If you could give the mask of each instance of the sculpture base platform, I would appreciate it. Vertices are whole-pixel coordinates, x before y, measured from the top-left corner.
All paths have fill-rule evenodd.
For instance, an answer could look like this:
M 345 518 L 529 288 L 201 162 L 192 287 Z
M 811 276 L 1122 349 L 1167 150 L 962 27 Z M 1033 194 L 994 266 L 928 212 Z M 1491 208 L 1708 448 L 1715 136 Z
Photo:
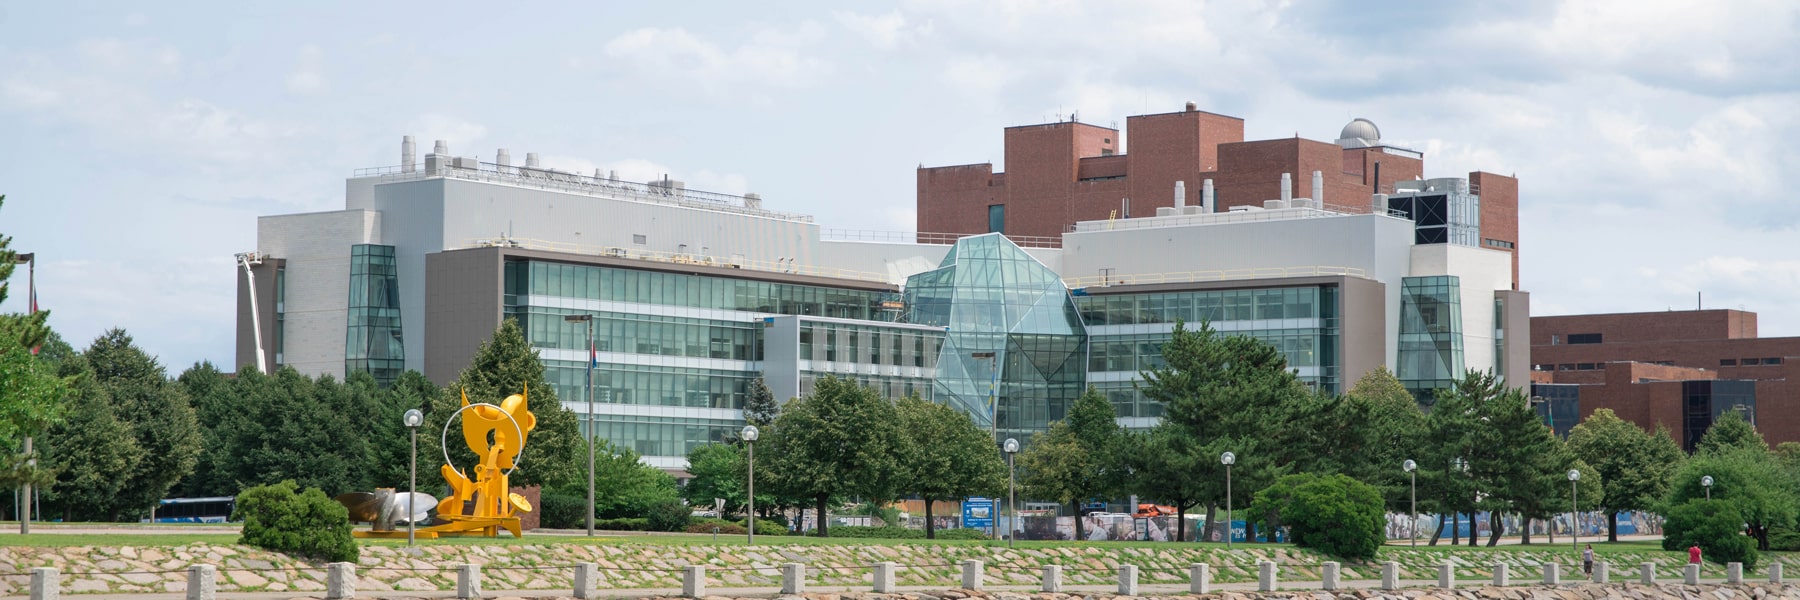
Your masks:
M 408 531 L 402 530 L 378 531 L 374 530 L 356 530 L 352 532 L 354 538 L 394 539 L 408 539 Z M 416 530 L 413 535 L 417 539 L 435 539 L 440 535 L 426 528 Z

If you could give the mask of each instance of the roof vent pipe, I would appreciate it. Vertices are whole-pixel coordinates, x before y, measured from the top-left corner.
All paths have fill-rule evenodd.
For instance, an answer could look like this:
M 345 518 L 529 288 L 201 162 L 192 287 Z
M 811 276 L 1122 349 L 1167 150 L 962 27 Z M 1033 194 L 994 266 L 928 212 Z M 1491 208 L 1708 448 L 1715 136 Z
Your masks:
M 1207 213 L 1211 213 L 1215 212 L 1215 196 L 1213 184 L 1213 180 L 1209 178 L 1203 180 L 1202 193 L 1202 212 Z
M 1374 214 L 1383 215 L 1388 214 L 1389 209 L 1388 202 L 1388 194 L 1372 194 L 1371 203 L 1371 212 Z
M 1322 171 L 1316 170 L 1312 172 L 1312 183 L 1311 195 L 1313 202 L 1312 204 L 1314 208 L 1323 209 L 1324 189 Z
M 1194 112 L 1197 110 L 1197 106 L 1195 102 L 1190 102 L 1185 103 L 1185 108 L 1186 112 Z
M 502 148 L 498 150 L 496 158 L 496 164 L 502 167 L 511 167 L 511 156 L 507 149 Z
M 531 168 L 539 168 L 539 159 L 537 153 L 526 153 L 526 167 Z
M 1177 208 L 1181 208 L 1186 206 L 1186 190 L 1184 181 L 1176 181 L 1174 188 L 1174 202 L 1173 206 Z
M 448 155 L 449 153 L 446 139 L 445 141 L 440 139 L 435 141 L 433 153 L 439 155 Z
M 416 168 L 415 164 L 416 156 L 415 142 L 413 136 L 403 136 L 401 155 L 401 170 L 408 173 L 413 172 Z
M 1283 173 L 1280 182 L 1280 195 L 1279 199 L 1285 203 L 1292 200 L 1292 182 L 1290 173 Z

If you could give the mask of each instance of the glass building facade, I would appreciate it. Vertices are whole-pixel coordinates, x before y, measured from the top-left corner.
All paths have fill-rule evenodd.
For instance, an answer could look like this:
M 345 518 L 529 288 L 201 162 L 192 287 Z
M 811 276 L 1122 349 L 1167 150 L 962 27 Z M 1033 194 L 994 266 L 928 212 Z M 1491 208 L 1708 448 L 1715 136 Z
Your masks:
M 1532 407 L 1544 422 L 1559 437 L 1566 438 L 1573 427 L 1580 420 L 1580 384 L 1556 384 L 1534 383 L 1530 385 Z
M 1459 278 L 1455 276 L 1404 277 L 1402 284 L 1400 324 L 1396 376 L 1421 403 L 1428 405 L 1434 402 L 1434 390 L 1449 387 L 1465 373 L 1464 362 Z
M 1000 234 L 987 234 L 959 239 L 937 269 L 909 277 L 905 290 L 908 322 L 945 328 L 945 337 L 937 359 L 932 398 L 970 412 L 979 426 L 996 428 L 999 436 L 1023 439 L 1061 419 L 1085 388 L 1087 338 L 1081 318 L 1060 277 Z
M 873 322 L 853 323 L 830 320 L 803 320 L 799 331 L 798 354 L 801 364 L 797 395 L 811 394 L 817 380 L 828 375 L 855 381 L 861 385 L 875 389 L 885 397 L 898 398 L 916 394 L 925 399 L 933 399 L 932 381 L 946 336 L 941 329 L 908 328 Z
M 1178 321 L 1197 328 L 1203 321 L 1224 335 L 1243 335 L 1263 341 L 1281 351 L 1302 382 L 1331 392 L 1339 391 L 1338 366 L 1340 295 L 1336 286 L 1302 286 L 1298 287 L 1075 296 L 1089 336 L 1088 382 L 1111 400 L 1119 417 L 1146 419 L 1126 422 L 1148 426 L 1149 420 L 1162 416 L 1162 405 L 1143 396 L 1135 387 L 1139 372 L 1164 367 L 1161 351 Z
M 1685 451 L 1693 452 L 1706 431 L 1726 412 L 1737 412 L 1753 426 L 1756 422 L 1755 380 L 1694 380 L 1682 382 L 1683 410 L 1683 427 L 1682 444 Z
M 394 246 L 359 244 L 352 247 L 345 352 L 346 373 L 361 371 L 370 372 L 381 385 L 390 385 L 405 369 L 405 357 Z M 278 279 L 278 297 L 285 297 L 285 276 Z M 277 348 L 284 331 L 278 325 L 277 334 Z

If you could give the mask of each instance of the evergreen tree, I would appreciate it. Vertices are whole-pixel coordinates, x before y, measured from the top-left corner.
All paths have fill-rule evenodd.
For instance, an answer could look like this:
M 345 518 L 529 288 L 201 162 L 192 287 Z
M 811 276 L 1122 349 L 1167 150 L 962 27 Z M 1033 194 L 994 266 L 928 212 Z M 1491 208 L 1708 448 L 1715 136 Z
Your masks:
M 133 343 L 131 336 L 121 329 L 112 329 L 98 337 L 83 354 L 99 385 L 106 389 L 118 417 L 130 424 L 136 442 L 144 454 L 136 469 L 125 474 L 125 485 L 110 507 L 109 519 L 134 518 L 146 513 L 171 491 L 176 483 L 192 472 L 202 448 L 198 424 L 192 407 L 183 389 L 170 381 L 161 365 Z
M 392 385 L 376 393 L 374 411 L 377 416 L 370 426 L 369 438 L 371 462 L 368 467 L 370 485 L 374 487 L 391 487 L 397 490 L 404 490 L 408 484 L 412 432 L 403 424 L 404 413 L 410 409 L 427 410 L 444 392 L 417 371 L 409 370 L 401 374 Z M 419 467 L 426 474 L 421 479 L 429 481 L 435 479 L 436 466 L 441 463 L 441 457 L 425 454 L 424 438 L 440 435 L 441 430 L 434 432 L 421 425 L 417 432 L 420 442 Z
M 1070 506 L 1080 517 L 1080 503 L 1095 498 L 1105 498 L 1121 490 L 1129 480 L 1130 452 L 1123 446 L 1124 435 L 1116 423 L 1115 411 L 1103 395 L 1091 387 L 1074 403 L 1065 420 L 1055 423 L 1049 431 L 1034 435 L 1030 445 L 1016 459 L 1025 475 L 1023 479 L 1026 488 L 1033 496 L 1056 499 Z M 1076 538 L 1084 537 L 1082 519 L 1076 518 Z
M 587 446 L 581 435 L 576 414 L 563 406 L 545 377 L 545 370 L 536 350 L 529 346 L 516 319 L 508 318 L 480 348 L 471 362 L 443 394 L 433 399 L 420 432 L 420 457 L 442 457 L 440 435 L 448 418 L 461 408 L 464 393 L 470 403 L 498 403 L 510 395 L 528 392 L 528 406 L 537 422 L 518 458 L 518 467 L 511 477 L 511 485 L 555 487 L 581 482 L 585 496 Z M 480 459 L 453 435 L 449 454 L 459 470 L 465 471 Z M 434 475 L 433 486 L 442 479 Z M 461 427 L 452 423 L 453 433 Z
M 859 497 L 867 501 L 891 500 L 900 481 L 901 466 L 894 452 L 900 443 L 894 406 L 873 390 L 851 381 L 828 376 L 817 381 L 813 393 L 789 402 L 774 422 L 762 445 L 767 448 L 767 466 L 772 485 L 786 496 L 809 499 L 817 510 L 820 537 L 828 537 L 827 507 L 833 498 Z
M 1605 482 L 1605 494 L 1598 506 L 1607 514 L 1609 541 L 1617 541 L 1617 513 L 1621 511 L 1648 510 L 1667 493 L 1670 480 L 1684 458 L 1679 447 L 1662 427 L 1654 435 L 1632 423 L 1619 418 L 1612 410 L 1601 408 L 1570 430 L 1568 445 L 1575 455 L 1597 470 Z
M 757 378 L 752 384 L 745 402 L 743 410 L 744 417 L 747 423 L 762 428 L 766 428 L 774 422 L 780 411 L 780 406 L 767 386 L 763 378 Z
M 96 382 L 84 359 L 77 357 L 63 363 L 63 371 L 70 383 L 66 420 L 53 425 L 43 436 L 44 461 L 48 470 L 55 472 L 55 484 L 46 487 L 44 495 L 46 512 L 60 514 L 64 521 L 90 521 L 106 518 L 110 513 L 104 510 L 122 493 L 126 480 L 120 475 L 133 472 L 144 458 L 128 423 L 118 419 L 105 389 Z
M 46 324 L 50 311 L 39 310 L 34 313 L 0 315 L 0 350 L 14 346 L 29 350 L 41 347 L 52 333 Z M 10 292 L 10 279 L 18 265 L 18 254 L 11 246 L 12 236 L 0 235 L 0 303 L 4 303 Z M 0 410 L 8 399 L 5 391 L 0 391 Z M 0 207 L 5 203 L 5 195 L 0 195 Z M 33 301 L 30 308 L 36 308 Z
M 202 447 L 193 472 L 180 483 L 180 495 L 187 497 L 210 497 L 234 495 L 240 490 L 232 481 L 230 474 L 221 470 L 221 464 L 228 462 L 233 450 L 225 446 L 228 421 L 233 414 L 248 410 L 237 392 L 236 382 L 228 378 L 209 362 L 199 362 L 183 372 L 176 380 L 188 397 L 194 409 Z
M 1696 454 L 1724 454 L 1739 450 L 1769 452 L 1769 447 L 1761 434 L 1746 420 L 1740 411 L 1726 411 L 1719 416 L 1706 431 L 1696 446 Z
M 1177 510 L 1178 524 L 1176 541 L 1185 541 L 1187 511 L 1208 499 L 1219 497 L 1223 492 L 1223 478 L 1200 475 L 1222 469 L 1218 461 L 1218 454 L 1179 427 L 1164 421 L 1147 433 L 1130 435 L 1123 445 L 1129 454 L 1133 472 L 1131 489 L 1143 497 L 1174 506 Z
M 1006 487 L 1005 465 L 990 433 L 977 426 L 968 414 L 950 406 L 924 400 L 915 395 L 896 401 L 900 463 L 904 471 L 900 489 L 920 497 L 925 502 L 926 538 L 935 539 L 935 526 L 932 506 L 934 502 L 983 494 L 995 494 Z

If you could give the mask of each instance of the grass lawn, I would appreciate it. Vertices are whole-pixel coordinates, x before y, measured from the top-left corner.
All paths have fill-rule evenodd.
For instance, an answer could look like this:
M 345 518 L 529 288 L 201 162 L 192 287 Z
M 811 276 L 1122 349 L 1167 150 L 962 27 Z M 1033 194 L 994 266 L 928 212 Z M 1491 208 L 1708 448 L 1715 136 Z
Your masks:
M 239 538 L 238 534 L 220 533 L 160 533 L 94 533 L 70 534 L 36 533 L 23 535 L 13 534 L 0 535 L 0 546 L 11 547 L 63 547 L 86 546 L 179 546 L 199 542 L 215 545 L 234 545 Z

